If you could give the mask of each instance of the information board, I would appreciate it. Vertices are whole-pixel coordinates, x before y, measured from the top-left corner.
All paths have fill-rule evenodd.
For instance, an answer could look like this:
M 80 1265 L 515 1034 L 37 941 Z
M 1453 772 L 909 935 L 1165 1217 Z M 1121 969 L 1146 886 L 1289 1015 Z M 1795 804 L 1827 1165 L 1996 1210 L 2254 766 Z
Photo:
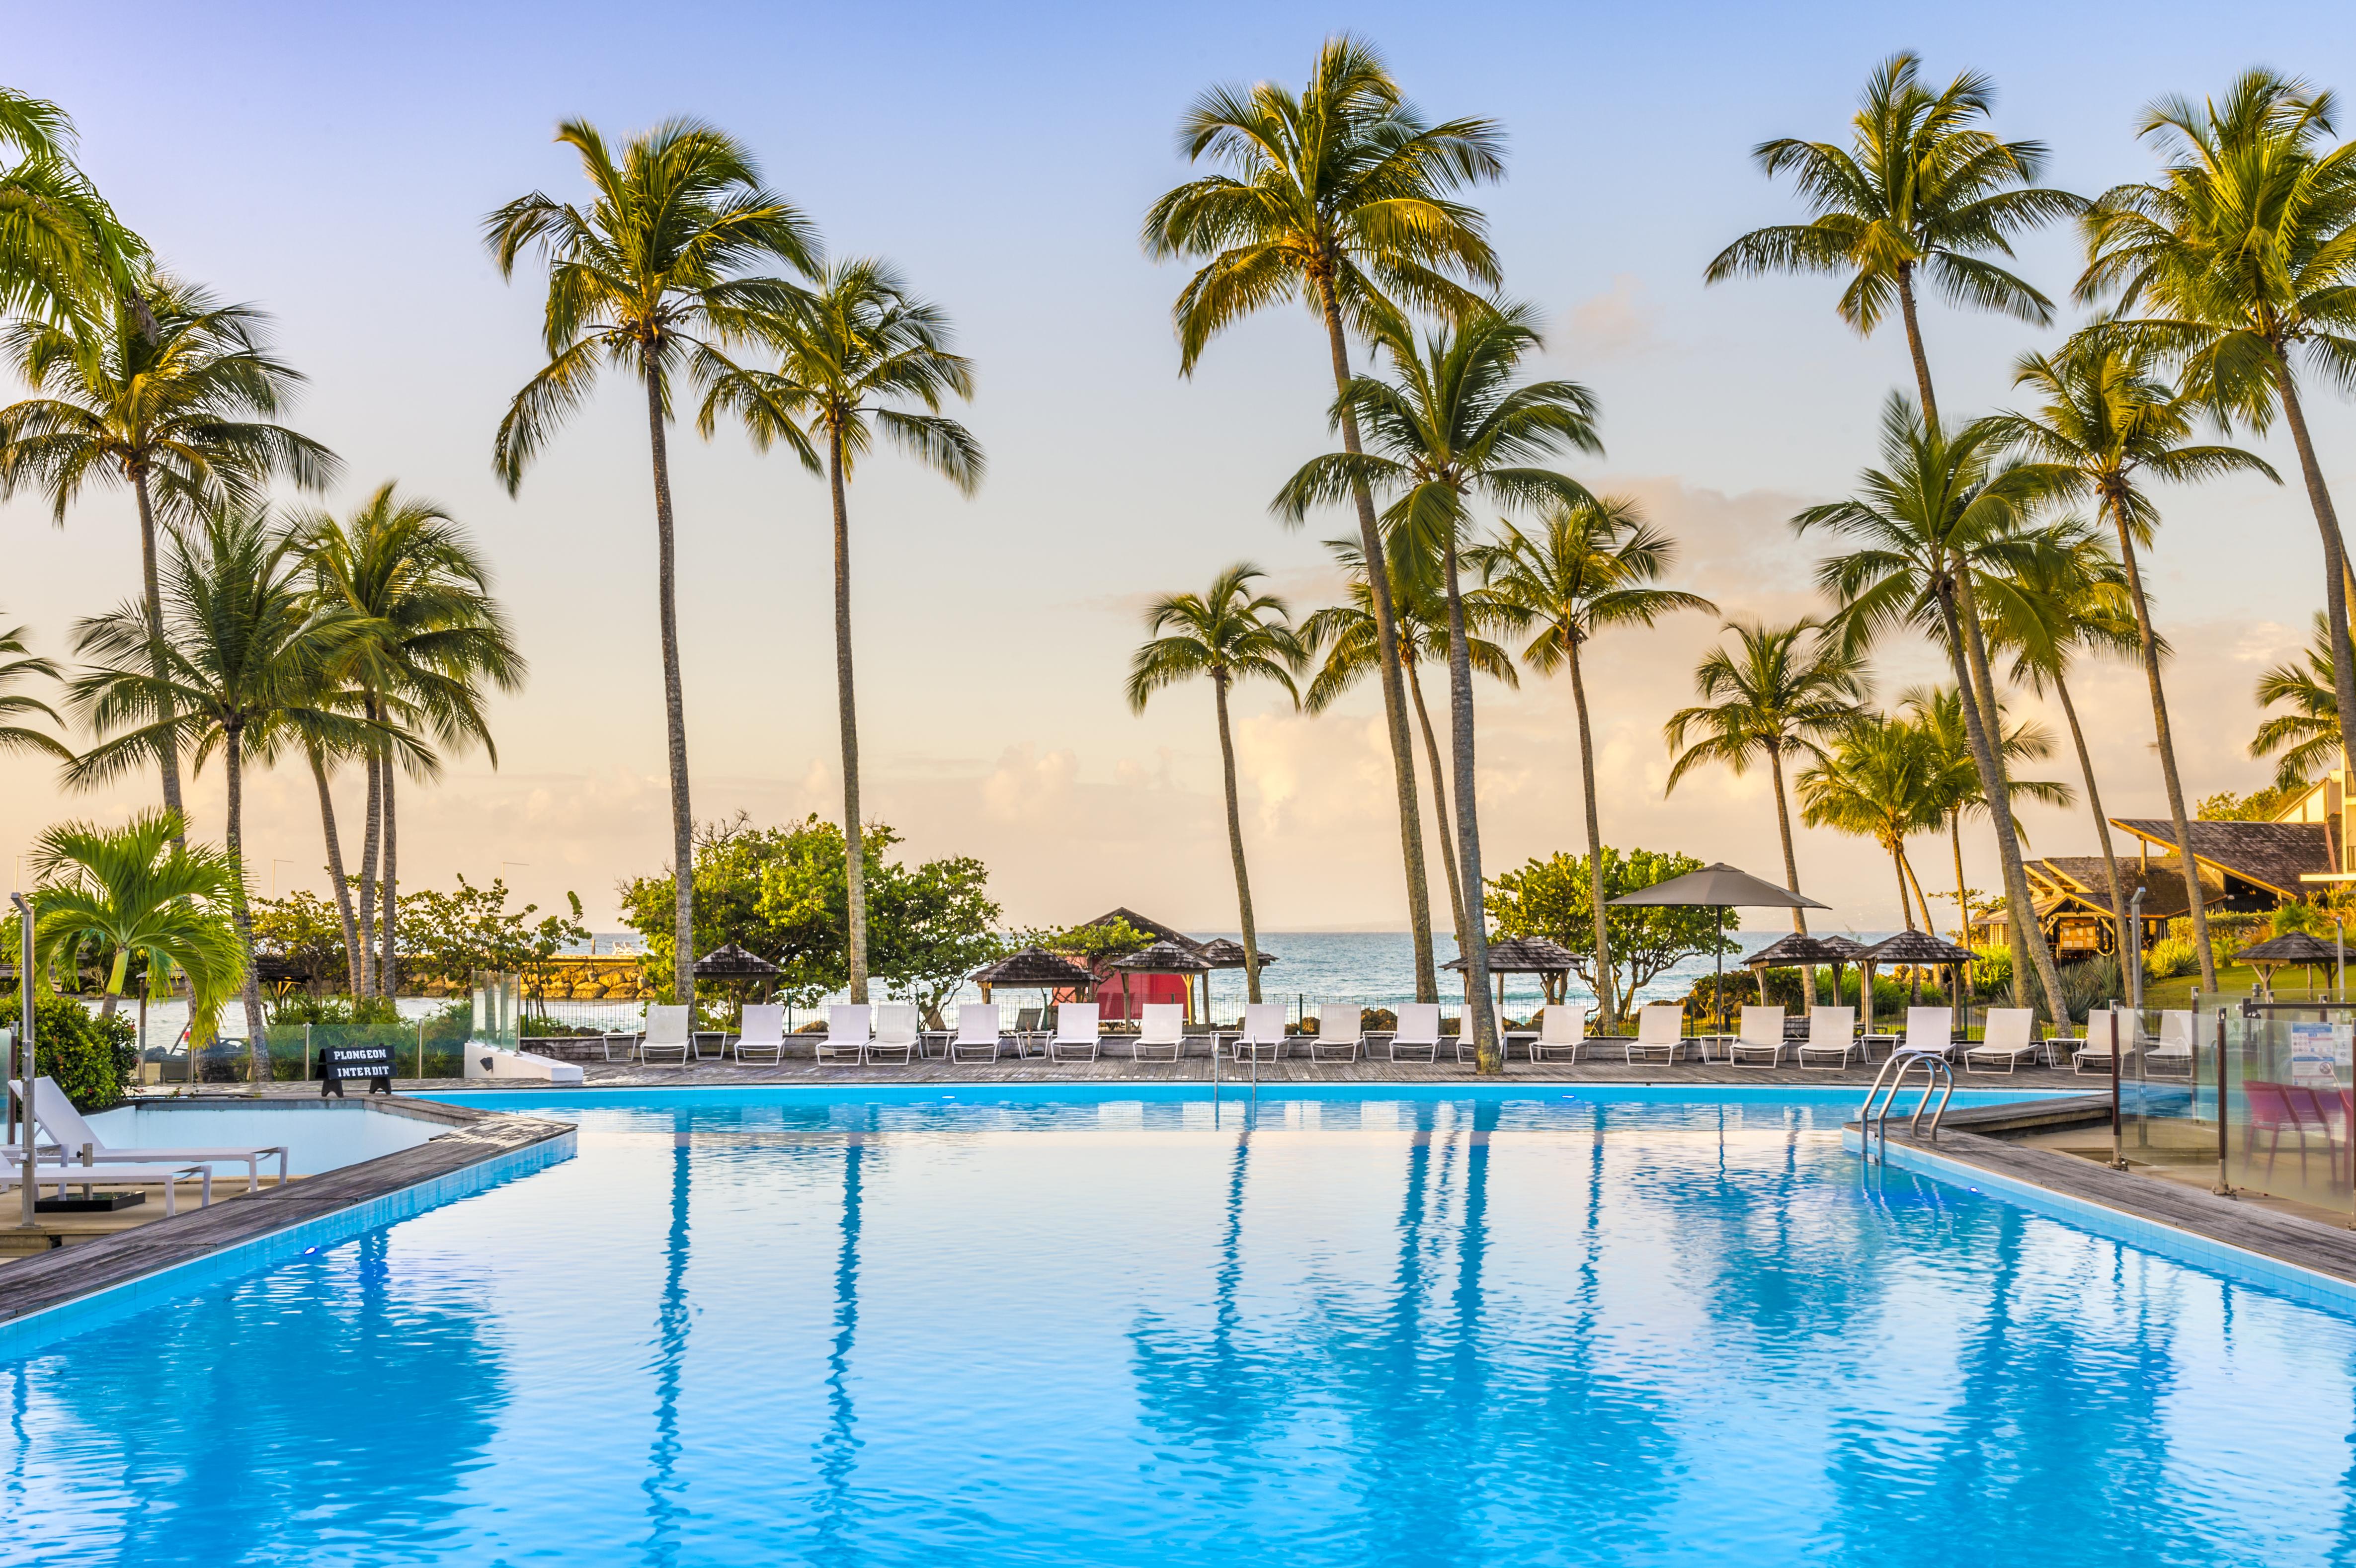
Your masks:
M 317 1071 L 322 1083 L 322 1096 L 343 1096 L 346 1081 L 368 1081 L 370 1092 L 391 1094 L 396 1049 L 390 1043 L 329 1045 L 322 1048 L 317 1056 Z

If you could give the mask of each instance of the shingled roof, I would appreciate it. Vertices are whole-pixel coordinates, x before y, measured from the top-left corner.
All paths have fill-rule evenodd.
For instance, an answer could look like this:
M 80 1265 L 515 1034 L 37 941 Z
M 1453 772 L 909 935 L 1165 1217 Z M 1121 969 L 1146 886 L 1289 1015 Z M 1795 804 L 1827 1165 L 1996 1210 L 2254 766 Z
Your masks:
M 2094 913 L 2107 916 L 2111 913 L 2107 879 L 2102 857 L 2098 856 L 2051 856 L 2024 862 L 2025 869 L 2042 891 L 2057 892 Z M 2142 912 L 2148 919 L 2173 919 L 2189 912 L 2189 902 L 2179 862 L 2173 855 L 2146 863 L 2131 851 L 2121 856 L 2118 861 L 2123 897 L 2131 901 L 2139 886 L 2146 891 Z M 2220 877 L 2212 871 L 2203 879 L 2204 889 L 2211 890 L 2204 902 L 2212 905 L 2226 897 Z
M 2199 861 L 2286 897 L 2304 897 L 2308 891 L 2299 881 L 2300 873 L 2331 871 L 2333 868 L 2327 827 L 2321 823 L 2196 821 L 2188 824 L 2191 852 Z M 2172 852 L 2176 843 L 2173 823 L 2163 819 L 2112 818 L 2113 825 L 2158 848 Z

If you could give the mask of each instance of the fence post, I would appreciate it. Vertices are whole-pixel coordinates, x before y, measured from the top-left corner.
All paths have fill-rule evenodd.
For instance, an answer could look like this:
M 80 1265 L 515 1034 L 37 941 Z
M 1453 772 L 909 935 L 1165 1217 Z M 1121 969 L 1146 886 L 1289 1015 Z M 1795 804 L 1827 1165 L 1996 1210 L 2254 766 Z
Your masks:
M 305 1026 L 304 1051 L 304 1079 L 308 1082 L 312 1073 L 312 1025 L 306 1022 Z
M 423 1040 L 424 1020 L 421 1019 L 417 1025 L 417 1042 L 415 1057 L 415 1077 L 420 1080 L 423 1079 Z

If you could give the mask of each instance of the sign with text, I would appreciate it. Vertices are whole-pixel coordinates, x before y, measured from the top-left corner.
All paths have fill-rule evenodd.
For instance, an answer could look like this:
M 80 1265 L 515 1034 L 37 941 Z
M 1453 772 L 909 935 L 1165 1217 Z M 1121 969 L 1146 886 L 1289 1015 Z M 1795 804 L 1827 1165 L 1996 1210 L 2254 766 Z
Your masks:
M 390 1094 L 394 1069 L 394 1047 L 391 1043 L 332 1044 L 321 1048 L 317 1060 L 317 1071 L 322 1083 L 322 1098 L 331 1094 L 342 1098 L 347 1081 L 367 1081 L 370 1091 Z
M 2327 1022 L 2300 1022 L 2290 1025 L 2289 1079 L 2296 1085 L 2329 1086 L 2338 1083 L 2340 1073 L 2351 1063 L 2351 1038 L 2350 1025 Z

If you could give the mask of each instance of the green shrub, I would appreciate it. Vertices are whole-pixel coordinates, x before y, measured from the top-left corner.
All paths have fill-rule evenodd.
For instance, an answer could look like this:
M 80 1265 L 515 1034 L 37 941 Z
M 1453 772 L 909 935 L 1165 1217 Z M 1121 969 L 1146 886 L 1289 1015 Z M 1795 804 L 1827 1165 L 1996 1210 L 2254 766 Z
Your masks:
M 2146 952 L 2144 957 L 2145 974 L 2148 980 L 2165 980 L 2190 973 L 2197 967 L 2197 955 L 2194 944 L 2190 939 L 2169 937 L 2155 943 Z
M 102 1111 L 122 1103 L 137 1070 L 136 1027 L 123 1013 L 102 1018 L 70 997 L 36 992 L 36 1064 L 38 1074 L 55 1079 L 76 1108 L 85 1113 Z M 0 1027 L 16 1028 L 20 1015 L 16 992 L 0 993 Z M 13 1051 L 8 1066 L 12 1073 L 21 1069 Z

